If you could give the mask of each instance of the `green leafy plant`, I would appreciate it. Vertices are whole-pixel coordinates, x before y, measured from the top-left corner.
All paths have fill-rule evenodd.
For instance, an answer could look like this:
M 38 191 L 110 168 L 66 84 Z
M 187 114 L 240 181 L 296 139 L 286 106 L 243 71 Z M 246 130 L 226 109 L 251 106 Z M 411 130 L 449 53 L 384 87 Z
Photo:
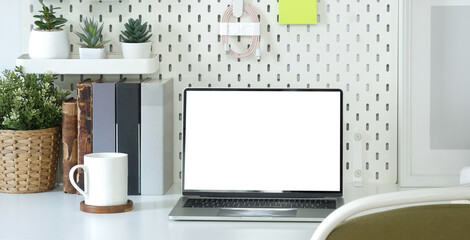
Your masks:
M 100 39 L 103 28 L 103 22 L 99 28 L 98 25 L 98 21 L 94 21 L 94 19 L 91 19 L 85 18 L 83 26 L 81 24 L 80 26 L 83 32 L 84 33 L 75 32 L 75 34 L 85 43 L 79 43 L 82 47 L 89 48 L 101 48 L 106 44 L 110 41 L 109 40 L 101 41 Z
M 42 129 L 60 126 L 61 120 L 62 103 L 70 93 L 69 91 L 64 91 L 54 86 L 53 82 L 57 77 L 51 74 L 24 74 L 22 66 L 18 66 L 13 70 L 3 70 L 3 77 L 0 76 L 0 129 L 9 130 L 33 130 Z
M 62 29 L 62 28 L 67 21 L 65 18 L 59 17 L 57 17 L 53 14 L 55 14 L 54 10 L 56 9 L 60 9 L 61 8 L 57 7 L 51 9 L 46 6 L 43 1 L 44 0 L 39 0 L 39 1 L 42 5 L 42 10 L 40 11 L 41 15 L 35 15 L 32 17 L 40 19 L 34 22 L 39 28 L 39 29 L 44 30 Z
M 141 43 L 145 42 L 151 38 L 152 34 L 149 35 L 150 31 L 151 30 L 147 30 L 147 22 L 146 22 L 142 24 L 141 20 L 139 19 L 135 20 L 131 18 L 130 18 L 127 23 L 124 24 L 126 30 L 120 32 L 123 34 L 122 39 L 123 42 L 130 43 Z

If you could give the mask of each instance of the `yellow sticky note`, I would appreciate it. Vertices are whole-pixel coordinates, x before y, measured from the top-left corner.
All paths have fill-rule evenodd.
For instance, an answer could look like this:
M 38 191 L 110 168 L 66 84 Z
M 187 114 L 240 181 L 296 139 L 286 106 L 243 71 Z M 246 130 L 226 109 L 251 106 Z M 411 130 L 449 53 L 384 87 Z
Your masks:
M 317 0 L 279 0 L 279 24 L 317 24 Z

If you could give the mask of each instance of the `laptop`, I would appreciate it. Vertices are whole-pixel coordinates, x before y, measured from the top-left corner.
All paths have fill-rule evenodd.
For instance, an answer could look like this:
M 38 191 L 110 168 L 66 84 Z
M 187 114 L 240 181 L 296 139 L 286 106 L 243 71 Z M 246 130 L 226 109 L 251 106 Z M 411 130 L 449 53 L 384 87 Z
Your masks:
M 338 89 L 251 89 L 189 88 L 184 90 L 183 117 L 182 196 L 169 214 L 169 218 L 175 220 L 269 221 L 321 221 L 342 204 L 342 91 Z

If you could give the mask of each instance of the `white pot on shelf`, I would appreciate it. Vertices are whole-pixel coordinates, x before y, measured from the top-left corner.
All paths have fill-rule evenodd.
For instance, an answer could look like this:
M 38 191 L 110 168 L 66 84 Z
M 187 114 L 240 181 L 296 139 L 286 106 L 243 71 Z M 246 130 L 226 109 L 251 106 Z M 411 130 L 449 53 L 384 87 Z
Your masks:
M 151 57 L 151 50 L 152 42 L 136 43 L 128 43 L 122 42 L 122 48 L 123 58 L 126 59 L 147 59 Z
M 90 48 L 80 47 L 79 49 L 79 53 L 80 59 L 104 59 L 106 55 L 106 51 L 104 47 L 100 48 Z
M 30 34 L 29 43 L 29 57 L 32 59 L 65 59 L 69 58 L 69 45 L 68 38 L 66 33 L 64 29 L 56 30 L 47 30 L 33 29 Z

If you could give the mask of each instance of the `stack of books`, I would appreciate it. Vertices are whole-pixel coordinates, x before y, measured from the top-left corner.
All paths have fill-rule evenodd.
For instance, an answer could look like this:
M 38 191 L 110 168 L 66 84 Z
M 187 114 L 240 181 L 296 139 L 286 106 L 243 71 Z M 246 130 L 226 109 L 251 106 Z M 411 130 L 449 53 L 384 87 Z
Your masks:
M 173 85 L 172 80 L 147 79 L 143 81 L 137 80 L 125 80 L 114 83 L 108 83 L 86 80 L 81 82 L 77 85 L 78 111 L 78 164 L 83 163 L 83 155 L 87 153 L 112 152 L 128 153 L 128 195 L 163 195 L 173 183 Z M 64 181 L 64 191 L 67 192 L 65 188 L 65 178 Z M 64 158 L 64 171 L 66 170 Z

